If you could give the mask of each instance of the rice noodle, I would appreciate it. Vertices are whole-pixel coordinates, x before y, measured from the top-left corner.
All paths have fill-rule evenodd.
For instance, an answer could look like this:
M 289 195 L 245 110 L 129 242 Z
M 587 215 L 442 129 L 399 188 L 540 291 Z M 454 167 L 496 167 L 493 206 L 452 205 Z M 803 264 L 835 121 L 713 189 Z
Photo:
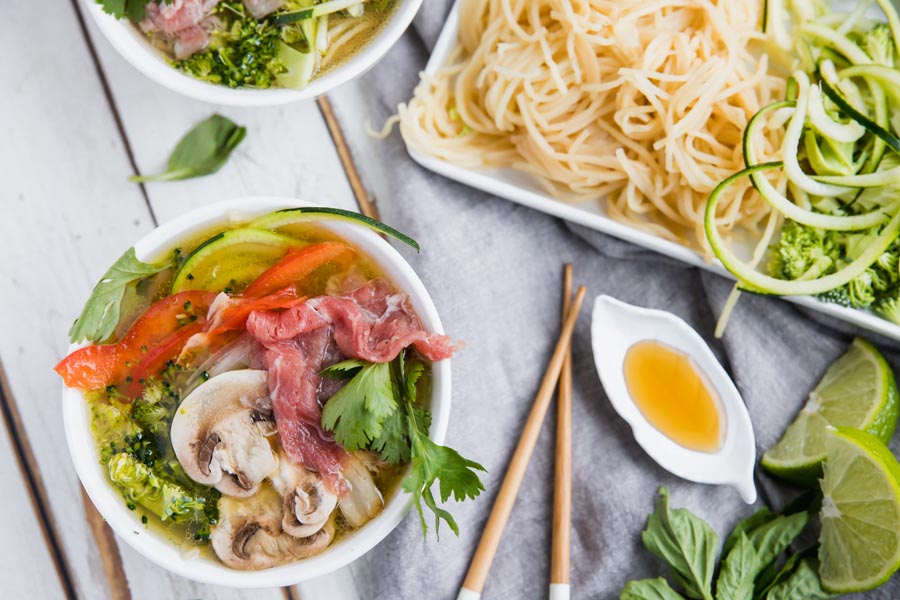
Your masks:
M 409 147 L 468 168 L 510 167 L 531 173 L 554 197 L 569 202 L 601 201 L 610 217 L 711 254 L 703 232 L 703 213 L 709 193 L 718 182 L 743 167 L 741 137 L 749 118 L 763 106 L 783 97 L 785 79 L 768 73 L 767 59 L 754 57 L 747 45 L 763 36 L 758 30 L 760 2 L 753 0 L 461 0 L 459 41 L 446 66 L 432 77 L 423 76 L 410 103 L 399 107 L 401 133 Z M 720 231 L 740 227 L 757 232 L 764 224 L 771 208 L 744 187 L 722 202 L 718 223 Z M 768 130 L 757 146 L 756 153 L 765 161 L 780 148 L 780 131 Z

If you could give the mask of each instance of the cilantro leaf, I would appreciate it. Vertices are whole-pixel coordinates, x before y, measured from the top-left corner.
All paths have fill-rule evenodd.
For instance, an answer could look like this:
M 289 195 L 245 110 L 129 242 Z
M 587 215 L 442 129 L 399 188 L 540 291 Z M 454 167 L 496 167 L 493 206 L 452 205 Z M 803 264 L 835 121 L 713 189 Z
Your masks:
M 457 501 L 461 501 L 478 496 L 484 487 L 475 470 L 486 471 L 483 466 L 462 456 L 454 449 L 436 444 L 414 424 L 410 422 L 410 435 L 412 439 L 412 456 L 410 473 L 403 479 L 402 488 L 413 495 L 416 508 L 422 524 L 423 533 L 427 533 L 427 526 L 422 507 L 422 499 L 435 516 L 435 530 L 439 533 L 440 521 L 444 520 L 455 534 L 459 535 L 458 526 L 449 512 L 437 506 L 432 490 L 433 485 L 438 481 L 441 502 L 445 502 L 452 497 Z
M 214 114 L 191 129 L 178 143 L 169 158 L 166 171 L 155 175 L 145 176 L 132 176 L 129 180 L 138 182 L 183 180 L 215 173 L 223 166 L 234 149 L 246 137 L 246 128 L 236 124 L 229 119 L 218 114 Z
M 348 379 L 347 383 L 329 399 L 323 410 L 322 421 L 323 428 L 334 433 L 336 439 L 346 450 L 353 451 L 366 448 L 379 453 L 382 460 L 392 464 L 410 463 L 409 473 L 402 481 L 402 488 L 412 494 L 424 533 L 428 531 L 423 506 L 433 512 L 435 529 L 438 533 L 441 521 L 445 522 L 455 534 L 459 536 L 459 527 L 450 512 L 438 505 L 452 499 L 460 501 L 476 497 L 485 489 L 476 471 L 486 471 L 481 465 L 465 458 L 451 448 L 436 444 L 428 436 L 431 420 L 429 411 L 417 404 L 417 394 L 427 365 L 415 358 L 408 360 L 406 352 L 401 352 L 392 363 L 370 363 L 355 359 L 341 362 L 322 371 L 323 376 Z M 433 489 L 436 483 L 439 489 L 437 498 Z
M 322 416 L 322 424 L 325 429 L 334 433 L 336 441 L 350 452 L 366 448 L 371 441 L 382 435 L 382 423 L 397 410 L 389 363 L 372 363 L 360 368 L 349 382 L 330 398 L 323 409 Z M 336 367 L 331 367 L 330 372 L 338 372 L 357 367 L 358 365 Z
M 149 0 L 96 0 L 100 4 L 105 12 L 119 19 L 126 17 L 135 22 L 141 21 L 146 15 L 146 5 Z M 166 4 L 171 4 L 172 0 L 165 0 Z M 158 3 L 163 0 L 157 0 Z
M 138 260 L 133 247 L 127 250 L 110 268 L 95 286 L 79 317 L 73 324 L 68 333 L 71 342 L 76 343 L 84 341 L 102 342 L 108 339 L 114 332 L 119 323 L 121 304 L 128 286 L 160 272 L 172 266 L 168 262 L 159 264 L 149 264 Z
M 410 461 L 410 445 L 408 437 L 408 420 L 404 410 L 395 410 L 382 424 L 382 430 L 380 435 L 371 441 L 370 448 L 380 454 L 381 460 L 391 464 L 404 464 Z

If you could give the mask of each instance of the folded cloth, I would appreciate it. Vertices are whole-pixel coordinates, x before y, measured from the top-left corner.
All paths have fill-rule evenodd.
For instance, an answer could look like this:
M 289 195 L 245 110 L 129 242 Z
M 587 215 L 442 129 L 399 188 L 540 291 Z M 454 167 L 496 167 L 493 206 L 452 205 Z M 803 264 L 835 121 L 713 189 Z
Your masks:
M 664 565 L 643 548 L 640 535 L 661 484 L 670 488 L 673 507 L 687 507 L 711 523 L 722 540 L 735 523 L 758 508 L 745 505 L 734 488 L 685 482 L 657 466 L 636 444 L 628 426 L 611 408 L 595 371 L 590 344 L 590 297 L 606 293 L 629 303 L 668 310 L 686 320 L 704 336 L 741 391 L 750 413 L 760 454 L 777 440 L 829 363 L 844 351 L 855 332 L 851 327 L 810 315 L 787 301 L 744 295 L 735 310 L 722 341 L 713 337 L 716 319 L 733 284 L 729 280 L 434 175 L 410 161 L 397 130 L 385 141 L 357 135 L 353 154 L 368 181 L 378 180 L 383 220 L 418 239 L 424 249 L 420 255 L 403 251 L 430 290 L 448 333 L 467 344 L 453 361 L 453 404 L 447 444 L 487 467 L 486 492 L 475 501 L 448 505 L 461 527 L 458 539 L 445 526 L 437 542 L 432 528 L 425 540 L 414 513 L 353 569 L 363 600 L 455 599 L 560 329 L 562 263 L 573 262 L 576 283 L 587 285 L 589 296 L 574 335 L 572 598 L 617 598 L 626 581 L 667 574 Z M 484 589 L 484 599 L 543 599 L 547 595 L 553 490 L 554 408 L 550 411 Z M 345 127 L 361 130 L 366 119 L 374 124 L 395 112 L 398 103 L 408 101 L 451 6 L 451 0 L 428 0 L 403 40 L 360 82 L 368 114 L 351 111 L 336 94 L 337 113 Z M 799 492 L 756 470 L 761 500 L 779 508 Z M 865 598 L 900 598 L 900 580 L 895 580 Z M 885 349 L 886 341 L 867 336 Z

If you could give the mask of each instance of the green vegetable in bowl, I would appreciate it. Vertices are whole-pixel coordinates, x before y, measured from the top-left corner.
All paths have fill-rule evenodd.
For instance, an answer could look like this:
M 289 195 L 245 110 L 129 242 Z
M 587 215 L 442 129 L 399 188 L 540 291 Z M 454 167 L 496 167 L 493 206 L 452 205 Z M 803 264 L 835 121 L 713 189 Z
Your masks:
M 119 324 L 121 305 L 128 287 L 136 284 L 145 279 L 168 269 L 172 265 L 167 261 L 154 264 L 145 263 L 137 259 L 133 246 L 127 250 L 110 268 L 95 286 L 81 313 L 71 327 L 68 333 L 71 343 L 78 343 L 84 341 L 103 342 L 111 337 Z
M 427 529 L 422 503 L 434 513 L 437 532 L 443 519 L 457 536 L 460 531 L 452 515 L 437 504 L 432 488 L 438 481 L 441 502 L 446 502 L 452 497 L 457 501 L 477 497 L 484 488 L 476 472 L 486 470 L 481 465 L 462 456 L 455 450 L 434 443 L 428 436 L 431 417 L 427 409 L 417 404 L 418 385 L 425 368 L 422 362 L 403 352 L 391 363 L 369 363 L 355 359 L 345 361 L 323 370 L 323 375 L 347 379 L 347 383 L 327 401 L 322 414 L 322 427 L 334 433 L 336 441 L 349 451 L 369 449 L 380 453 L 381 459 L 390 464 L 411 463 L 410 473 L 402 480 L 402 487 L 413 495 L 424 533 Z
M 287 69 L 280 56 L 282 46 L 280 30 L 267 22 L 249 18 L 242 2 L 222 2 L 215 9 L 216 13 L 230 13 L 237 16 L 228 28 L 215 33 L 207 49 L 176 63 L 178 68 L 199 79 L 233 88 L 243 86 L 267 88 L 273 85 L 280 74 L 285 73 Z

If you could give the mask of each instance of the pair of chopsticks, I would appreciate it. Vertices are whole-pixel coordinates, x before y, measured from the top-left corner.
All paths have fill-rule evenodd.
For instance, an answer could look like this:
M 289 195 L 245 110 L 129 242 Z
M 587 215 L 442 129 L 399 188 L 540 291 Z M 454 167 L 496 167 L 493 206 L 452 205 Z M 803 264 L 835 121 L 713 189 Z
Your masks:
M 456 600 L 477 600 L 480 596 L 537 440 L 555 388 L 559 382 L 558 428 L 557 435 L 553 536 L 551 559 L 550 600 L 567 600 L 569 596 L 570 507 L 571 491 L 571 336 L 587 290 L 581 285 L 570 303 L 572 280 L 571 265 L 566 265 L 564 279 L 564 319 L 560 336 L 526 422 L 459 594 Z

